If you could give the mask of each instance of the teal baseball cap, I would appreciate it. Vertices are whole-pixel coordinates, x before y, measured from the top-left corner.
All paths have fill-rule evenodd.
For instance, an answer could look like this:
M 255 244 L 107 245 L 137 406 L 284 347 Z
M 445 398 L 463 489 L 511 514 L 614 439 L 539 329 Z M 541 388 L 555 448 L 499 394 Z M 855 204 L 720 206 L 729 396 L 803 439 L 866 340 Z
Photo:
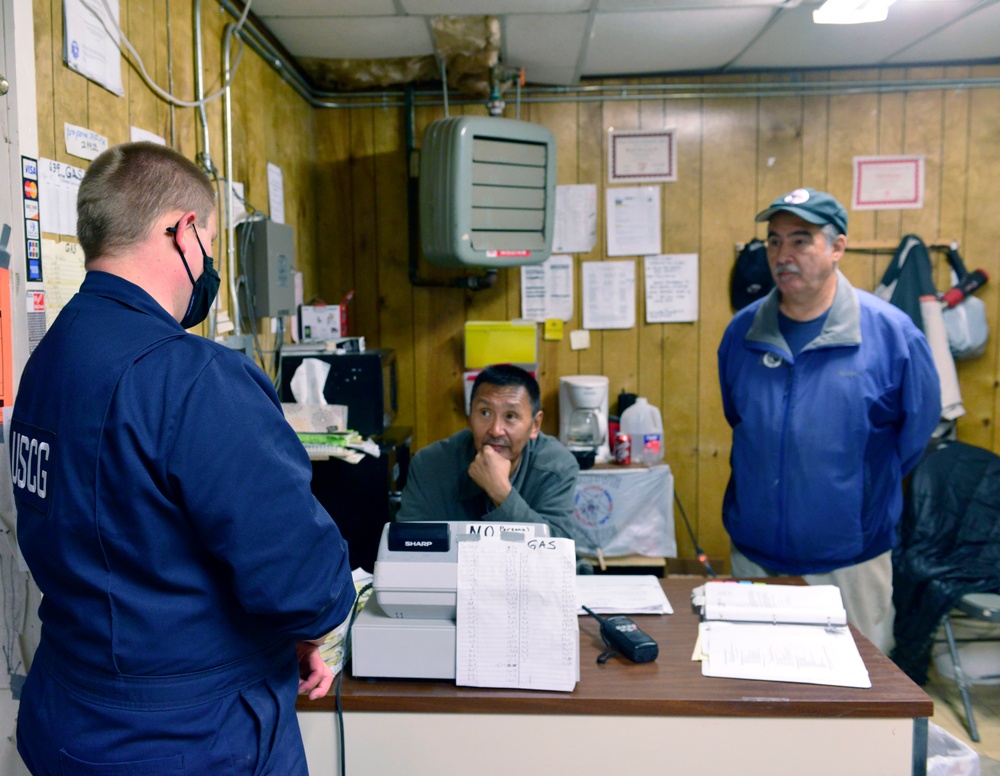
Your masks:
M 848 214 L 843 205 L 834 197 L 828 193 L 808 188 L 799 188 L 774 200 L 768 208 L 760 212 L 755 219 L 756 223 L 770 220 L 776 212 L 787 211 L 812 224 L 821 225 L 831 224 L 839 234 L 847 235 Z

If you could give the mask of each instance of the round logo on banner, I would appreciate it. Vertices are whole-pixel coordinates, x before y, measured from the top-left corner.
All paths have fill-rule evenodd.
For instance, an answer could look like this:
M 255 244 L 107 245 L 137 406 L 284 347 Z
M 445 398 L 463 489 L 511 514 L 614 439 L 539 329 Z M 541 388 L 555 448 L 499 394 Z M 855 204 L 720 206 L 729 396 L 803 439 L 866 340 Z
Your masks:
M 578 489 L 574 498 L 574 513 L 578 522 L 590 528 L 596 528 L 604 525 L 611 520 L 614 507 L 612 496 L 609 491 L 602 487 L 593 485 Z

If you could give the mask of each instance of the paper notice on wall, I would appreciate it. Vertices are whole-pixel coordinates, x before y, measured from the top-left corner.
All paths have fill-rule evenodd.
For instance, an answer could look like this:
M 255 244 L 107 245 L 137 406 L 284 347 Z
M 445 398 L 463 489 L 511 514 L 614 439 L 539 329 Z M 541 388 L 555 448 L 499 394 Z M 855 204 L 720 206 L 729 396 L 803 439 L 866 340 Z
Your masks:
M 46 331 L 46 300 L 44 290 L 27 290 L 26 299 L 26 307 L 28 330 L 28 349 L 30 354 L 40 342 Z
M 79 290 L 85 276 L 83 249 L 76 243 L 67 241 L 59 242 L 46 239 L 42 241 L 42 250 L 46 268 L 44 285 L 45 289 L 45 316 L 46 330 L 50 327 L 61 310 Z
M 67 153 L 91 161 L 108 148 L 108 138 L 85 127 L 78 126 L 68 123 L 64 123 L 64 135 Z
M 541 322 L 551 319 L 566 321 L 572 319 L 574 306 L 573 291 L 573 257 L 564 255 L 554 255 L 541 264 L 521 266 L 521 318 Z
M 660 188 L 655 186 L 610 188 L 606 192 L 607 256 L 626 256 L 655 255 L 661 252 Z
M 591 183 L 580 185 L 561 185 L 556 187 L 556 206 L 552 250 L 556 253 L 588 253 L 593 249 L 596 243 L 597 207 L 597 187 Z
M 285 223 L 283 183 L 283 176 L 282 169 L 278 166 L 268 161 L 267 168 L 268 193 L 270 216 L 271 220 L 278 223 Z
M 166 145 L 166 141 L 164 137 L 159 136 L 152 132 L 131 125 L 130 130 L 130 139 L 133 143 L 142 141 L 155 143 L 159 145 Z
M 64 46 L 63 56 L 67 66 L 119 96 L 124 95 L 119 44 L 119 0 L 63 0 Z
M 77 217 L 76 205 L 79 186 L 85 172 L 84 169 L 50 159 L 39 158 L 38 165 L 39 200 L 43 206 L 40 210 L 41 230 L 50 233 L 75 236 Z
M 698 254 L 667 254 L 644 257 L 644 280 L 647 323 L 672 322 L 693 322 L 698 320 Z
M 589 262 L 582 263 L 583 277 L 583 328 L 588 329 L 627 329 L 635 326 L 636 318 L 635 289 L 635 261 Z

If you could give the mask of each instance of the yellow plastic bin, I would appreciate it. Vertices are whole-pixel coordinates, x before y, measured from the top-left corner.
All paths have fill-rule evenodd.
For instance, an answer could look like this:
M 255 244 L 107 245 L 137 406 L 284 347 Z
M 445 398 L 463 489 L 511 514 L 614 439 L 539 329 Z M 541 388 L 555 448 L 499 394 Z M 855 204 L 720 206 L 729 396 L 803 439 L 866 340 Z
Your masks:
M 479 369 L 494 364 L 502 363 L 533 364 L 537 363 L 537 346 L 538 340 L 537 325 L 534 321 L 520 320 L 510 321 L 484 321 L 466 322 L 465 327 L 465 366 L 466 370 Z

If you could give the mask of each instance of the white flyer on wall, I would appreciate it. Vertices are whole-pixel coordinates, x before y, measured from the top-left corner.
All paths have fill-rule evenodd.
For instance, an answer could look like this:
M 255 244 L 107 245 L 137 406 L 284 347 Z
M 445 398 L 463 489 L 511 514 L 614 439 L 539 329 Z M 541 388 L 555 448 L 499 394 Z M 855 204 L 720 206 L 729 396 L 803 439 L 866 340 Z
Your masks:
M 164 137 L 159 136 L 152 132 L 135 126 L 130 126 L 130 141 L 135 142 L 143 141 L 155 143 L 159 145 L 166 145 L 166 141 Z
M 660 188 L 656 186 L 609 188 L 606 193 L 607 256 L 634 256 L 660 254 L 661 248 Z
M 85 127 L 78 126 L 68 123 L 64 123 L 64 133 L 67 153 L 91 161 L 108 148 L 108 138 Z
M 556 253 L 589 253 L 596 243 L 597 207 L 597 186 L 592 184 L 562 185 L 556 187 L 556 206 L 552 250 Z
M 285 223 L 283 183 L 283 176 L 282 169 L 278 166 L 268 161 L 267 166 L 268 194 L 270 218 L 277 223 Z
M 42 241 L 42 250 L 45 263 L 45 277 L 44 286 L 46 294 L 45 319 L 45 328 L 50 327 L 61 310 L 79 290 L 85 276 L 85 271 L 83 251 L 79 244 L 67 241 L 59 242 L 46 239 Z
M 568 321 L 572 318 L 574 305 L 573 294 L 573 257 L 564 255 L 553 255 L 541 264 L 533 265 L 525 265 L 521 267 L 521 318 L 542 322 L 548 319 Z
M 119 0 L 63 0 L 64 39 L 63 57 L 68 67 L 119 96 L 124 95 L 119 44 Z
M 698 320 L 698 254 L 666 254 L 644 257 L 644 280 L 647 323 L 676 322 L 694 322 Z
M 58 234 L 75 236 L 77 219 L 76 202 L 80 183 L 85 172 L 82 168 L 49 159 L 39 158 L 38 165 L 39 200 L 45 205 L 40 209 L 41 231 Z
M 583 329 L 628 329 L 634 327 L 636 322 L 635 303 L 635 261 L 628 260 L 603 262 L 590 261 L 582 263 L 583 293 Z

